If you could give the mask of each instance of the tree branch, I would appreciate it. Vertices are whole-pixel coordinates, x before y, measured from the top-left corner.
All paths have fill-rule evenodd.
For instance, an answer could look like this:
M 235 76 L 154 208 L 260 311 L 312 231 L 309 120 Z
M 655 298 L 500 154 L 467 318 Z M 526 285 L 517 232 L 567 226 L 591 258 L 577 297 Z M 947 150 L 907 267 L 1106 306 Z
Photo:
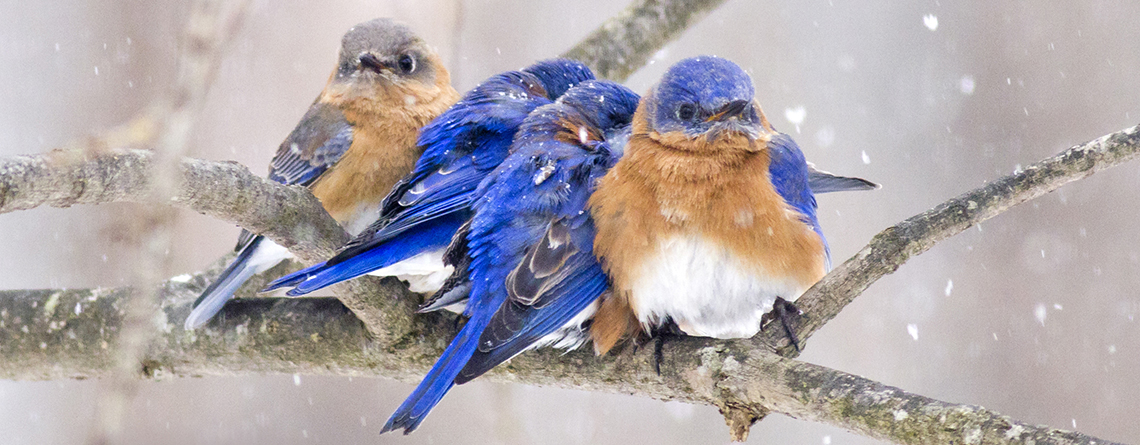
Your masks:
M 1051 192 L 1070 182 L 1085 178 L 1099 171 L 1136 159 L 1140 154 L 1140 124 L 1084 143 L 945 202 L 934 208 L 882 231 L 854 256 L 832 271 L 797 300 L 796 304 L 807 316 L 797 330 L 799 340 L 805 341 L 879 278 L 893 272 L 911 258 L 925 252 L 939 242 L 1003 212 L 1011 207 Z M 756 336 L 758 343 L 787 357 L 798 355 L 781 333 L 774 330 Z
M 747 420 L 767 410 L 844 427 L 855 432 L 899 443 L 1005 443 L 1033 439 L 1039 443 L 1077 444 L 1110 442 L 1080 434 L 1022 423 L 983 408 L 937 401 L 832 369 L 787 359 L 753 347 L 748 340 L 725 342 L 690 337 L 668 344 L 660 376 L 654 373 L 651 347 L 601 358 L 581 350 L 566 354 L 551 350 L 534 351 L 518 356 L 487 375 L 494 380 L 640 395 L 716 406 L 726 413 L 735 413 Z M 190 311 L 189 303 L 208 283 L 202 278 L 169 282 L 162 290 L 167 295 L 161 312 L 151 323 L 157 338 L 144 355 L 137 370 L 142 377 L 161 378 L 208 375 L 292 373 L 390 377 L 415 382 L 429 368 L 455 331 L 451 320 L 437 313 L 416 317 L 416 332 L 397 345 L 373 341 L 360 321 L 335 299 L 243 299 L 227 305 L 217 321 L 201 331 L 183 331 L 180 322 Z M 0 291 L 0 378 L 13 379 L 101 378 L 112 370 L 110 354 L 117 346 L 121 302 L 128 290 Z
M 592 69 L 599 77 L 620 82 L 645 65 L 652 55 L 668 43 L 676 39 L 686 29 L 722 4 L 725 0 L 636 0 L 622 12 L 609 19 L 578 44 L 560 56 L 582 61 Z

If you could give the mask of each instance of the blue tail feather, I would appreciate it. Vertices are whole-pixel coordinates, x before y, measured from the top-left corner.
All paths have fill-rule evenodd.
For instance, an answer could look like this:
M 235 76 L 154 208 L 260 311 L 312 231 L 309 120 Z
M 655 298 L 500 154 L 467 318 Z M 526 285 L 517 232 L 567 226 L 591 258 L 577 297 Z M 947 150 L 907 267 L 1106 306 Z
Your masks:
M 417 387 L 390 417 L 382 429 L 380 434 L 398 429 L 404 429 L 404 435 L 409 434 L 417 428 L 427 415 L 451 388 L 455 384 L 454 380 L 476 349 L 481 334 L 489 321 L 490 315 L 489 310 L 477 311 L 456 336 Z
M 462 223 L 458 218 L 444 217 L 429 223 L 418 230 L 412 231 L 336 264 L 322 263 L 281 278 L 270 285 L 270 288 L 285 286 L 302 279 L 287 295 L 300 296 L 323 288 L 333 284 L 360 276 L 422 253 L 446 247 L 450 242 L 452 236 Z

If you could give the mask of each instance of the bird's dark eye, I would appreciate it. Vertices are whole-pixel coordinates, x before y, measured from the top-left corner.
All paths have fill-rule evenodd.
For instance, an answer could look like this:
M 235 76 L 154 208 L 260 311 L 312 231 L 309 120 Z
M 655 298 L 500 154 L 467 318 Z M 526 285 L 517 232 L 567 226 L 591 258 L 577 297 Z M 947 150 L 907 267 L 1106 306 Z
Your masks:
M 688 121 L 692 119 L 696 114 L 696 107 L 692 104 L 686 103 L 679 106 L 676 111 L 676 115 L 678 119 L 684 121 Z
M 403 74 L 411 74 L 416 68 L 416 63 L 415 58 L 410 55 L 406 54 L 400 57 L 398 61 L 398 66 Z

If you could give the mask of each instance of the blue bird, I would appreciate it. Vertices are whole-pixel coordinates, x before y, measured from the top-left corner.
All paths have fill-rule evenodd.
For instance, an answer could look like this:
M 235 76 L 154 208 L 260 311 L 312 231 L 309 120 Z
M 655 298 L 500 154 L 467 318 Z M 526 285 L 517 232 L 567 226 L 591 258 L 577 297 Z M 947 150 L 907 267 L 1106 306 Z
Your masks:
M 354 235 L 374 219 L 381 200 L 396 182 L 410 171 L 422 151 L 415 143 L 416 131 L 454 103 L 460 95 L 451 87 L 449 74 L 436 53 L 406 26 L 390 19 L 380 18 L 356 25 L 344 35 L 336 68 L 321 93 L 278 149 L 270 168 L 269 178 L 282 184 L 308 186 L 332 217 Z M 196 301 L 184 325 L 187 330 L 198 328 L 210 320 L 249 278 L 270 268 L 291 256 L 288 250 L 259 235 L 243 231 L 237 246 L 238 255 Z
M 471 203 L 478 183 L 507 157 L 511 142 L 526 116 L 536 108 L 550 103 L 576 84 L 593 78 L 593 73 L 579 62 L 566 59 L 553 59 L 539 62 L 520 71 L 512 71 L 493 76 L 469 92 L 457 103 L 421 130 L 418 144 L 425 148 L 412 173 L 397 183 L 382 204 L 380 217 L 331 259 L 273 281 L 265 290 L 291 286 L 288 296 L 302 295 L 368 273 L 385 276 L 398 276 L 409 281 L 412 292 L 429 292 L 437 290 L 450 272 L 440 257 L 458 228 L 471 217 Z
M 828 248 L 817 218 L 813 186 L 821 192 L 875 188 L 869 181 L 832 175 L 809 166 L 792 138 L 774 130 L 755 101 L 752 80 L 739 66 L 725 59 L 707 56 L 685 59 L 671 67 L 639 104 L 626 154 L 600 182 L 588 205 L 598 230 L 594 248 L 612 282 L 611 295 L 599 306 L 590 329 L 596 352 L 605 353 L 620 340 L 644 329 L 676 326 L 684 334 L 720 338 L 750 337 L 759 331 L 769 311 L 792 308 L 791 303 L 830 269 Z
M 403 428 L 405 435 L 413 431 L 453 385 L 465 383 L 528 348 L 549 345 L 572 348 L 589 339 L 582 325 L 589 318 L 600 295 L 607 289 L 607 278 L 592 251 L 594 228 L 585 206 L 596 182 L 621 157 L 627 129 L 638 100 L 637 95 L 616 83 L 601 81 L 586 81 L 569 91 L 554 104 L 538 108 L 525 119 L 511 148 L 512 154 L 477 187 L 472 217 L 453 246 L 468 256 L 470 265 L 455 272 L 471 285 L 465 316 L 470 317 L 419 385 L 391 416 L 381 433 Z

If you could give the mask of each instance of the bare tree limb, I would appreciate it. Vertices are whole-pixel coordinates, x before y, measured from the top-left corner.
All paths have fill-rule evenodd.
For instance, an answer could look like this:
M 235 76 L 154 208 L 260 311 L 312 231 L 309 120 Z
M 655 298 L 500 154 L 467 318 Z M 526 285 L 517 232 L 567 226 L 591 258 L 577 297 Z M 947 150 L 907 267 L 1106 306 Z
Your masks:
M 911 258 L 925 252 L 939 242 L 1003 212 L 1011 207 L 1053 191 L 1065 184 L 1087 177 L 1097 172 L 1140 157 L 1140 124 L 1084 143 L 945 202 L 930 210 L 910 218 L 877 234 L 868 245 L 831 272 L 795 302 L 807 316 L 797 330 L 798 337 L 804 341 L 830 320 L 874 282 L 895 270 Z M 773 331 L 756 336 L 757 341 L 787 357 L 798 355 L 781 333 Z
M 177 79 L 170 94 L 150 108 L 150 116 L 158 125 L 155 153 L 151 162 L 149 187 L 145 189 L 145 205 L 132 210 L 128 240 L 138 253 L 133 264 L 131 282 L 135 290 L 125 302 L 123 323 L 118 333 L 119 343 L 114 355 L 116 372 L 104 381 L 96 409 L 96 419 L 89 434 L 88 443 L 97 444 L 122 442 L 122 427 L 126 409 L 138 383 L 134 369 L 154 333 L 146 324 L 156 311 L 161 295 L 145 291 L 169 276 L 169 257 L 165 255 L 171 243 L 170 227 L 175 223 L 174 208 L 161 204 L 177 190 L 179 163 L 186 152 L 190 133 L 197 121 L 226 44 L 241 22 L 248 1 L 201 0 L 190 3 L 190 15 L 182 36 Z
M 178 166 L 181 174 L 177 189 L 168 198 L 168 202 L 262 233 L 290 249 L 305 261 L 318 261 L 326 258 L 348 239 L 348 235 L 324 210 L 319 201 L 303 187 L 287 187 L 253 174 L 245 167 L 233 162 L 216 162 L 184 158 Z M 101 148 L 96 150 L 57 150 L 44 154 L 0 159 L 0 214 L 42 206 L 67 207 L 78 204 L 100 204 L 112 202 L 145 202 L 151 189 L 154 153 L 148 150 L 116 149 Z
M 491 372 L 488 377 L 496 380 L 637 395 L 711 405 L 746 418 L 766 410 L 840 426 L 855 432 L 899 443 L 1007 443 L 1033 439 L 1038 443 L 1085 444 L 1110 442 L 1076 433 L 1022 423 L 981 407 L 941 402 L 829 368 L 784 358 L 754 347 L 746 340 L 727 342 L 692 338 L 668 344 L 660 376 L 654 373 L 651 347 L 632 354 L 628 350 L 614 357 L 596 357 L 584 350 L 564 355 L 558 351 L 544 350 L 524 354 Z M 361 322 L 335 299 L 244 299 L 230 303 L 207 329 L 190 332 L 181 330 L 181 320 L 190 312 L 189 304 L 208 281 L 196 278 L 183 283 L 178 280 L 166 284 L 163 310 L 150 324 L 157 338 L 140 361 L 138 372 L 154 379 L 178 376 L 291 373 L 389 377 L 414 382 L 429 368 L 455 332 L 451 319 L 435 314 L 416 317 L 416 332 L 397 345 L 373 341 Z M 119 341 L 116 333 L 122 318 L 119 306 L 128 291 L 122 290 L 0 291 L 0 379 L 100 378 L 112 371 L 110 356 Z
M 563 53 L 562 57 L 577 59 L 589 66 L 599 77 L 621 82 L 634 72 L 644 66 L 656 51 L 678 37 L 686 29 L 722 4 L 725 0 L 636 0 L 622 12 L 608 20 L 575 46 Z
M 327 260 L 349 237 L 308 190 L 302 187 L 288 187 L 254 175 L 238 163 L 183 159 L 180 164 L 180 180 L 168 202 L 223 220 L 229 221 L 267 237 L 288 248 L 304 261 L 310 263 Z M 77 204 L 98 204 L 112 202 L 148 202 L 154 154 L 150 151 L 97 148 L 93 150 L 58 150 L 41 155 L 0 159 L 0 213 L 33 208 L 42 205 L 65 207 Z M 406 288 L 393 281 L 384 286 L 378 279 L 365 279 L 343 284 L 334 289 L 378 337 L 396 339 L 408 333 L 415 303 L 407 294 Z

